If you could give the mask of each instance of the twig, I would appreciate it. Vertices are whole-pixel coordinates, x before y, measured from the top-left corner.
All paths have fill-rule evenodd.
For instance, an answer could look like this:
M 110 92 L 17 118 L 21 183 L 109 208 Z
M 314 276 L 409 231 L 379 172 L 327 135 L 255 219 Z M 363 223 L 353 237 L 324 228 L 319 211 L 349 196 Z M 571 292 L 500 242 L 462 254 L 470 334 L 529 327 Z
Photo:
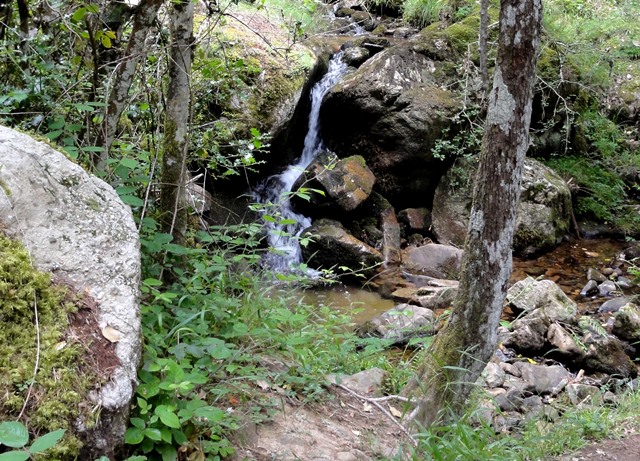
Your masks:
M 395 395 L 379 398 L 371 398 L 360 395 L 354 391 L 343 385 L 335 383 L 334 385 L 346 391 L 352 395 L 364 401 L 369 402 L 376 406 L 379 410 L 397 425 L 410 440 L 415 447 L 419 444 L 415 439 L 410 433 L 404 425 L 397 421 L 397 419 L 378 402 L 395 399 L 400 400 L 406 402 L 411 402 L 410 399 L 403 397 Z
M 34 313 L 35 317 L 36 337 L 36 357 L 32 379 L 29 385 L 28 391 L 22 408 L 16 420 L 20 420 L 24 413 L 27 407 L 29 399 L 31 395 L 33 387 L 36 381 L 36 378 L 38 371 L 40 359 L 40 331 L 38 313 L 37 300 L 37 296 L 34 290 Z

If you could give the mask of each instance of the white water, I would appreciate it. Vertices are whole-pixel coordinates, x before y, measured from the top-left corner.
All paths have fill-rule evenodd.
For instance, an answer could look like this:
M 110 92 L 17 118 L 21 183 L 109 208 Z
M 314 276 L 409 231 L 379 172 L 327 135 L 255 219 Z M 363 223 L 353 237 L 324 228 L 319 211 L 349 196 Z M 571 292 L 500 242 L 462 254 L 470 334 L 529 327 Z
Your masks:
M 298 237 L 303 230 L 311 225 L 310 219 L 293 211 L 290 206 L 289 195 L 295 182 L 323 148 L 319 130 L 320 126 L 319 121 L 320 106 L 324 97 L 333 86 L 339 81 L 346 72 L 347 66 L 341 59 L 342 53 L 338 53 L 330 60 L 328 70 L 319 82 L 315 84 L 310 94 L 311 102 L 308 129 L 304 142 L 303 152 L 295 164 L 290 165 L 283 173 L 268 178 L 263 185 L 258 202 L 265 205 L 262 210 L 263 216 L 274 217 L 276 222 L 270 222 L 272 218 L 267 218 L 268 234 L 268 243 L 273 252 L 268 256 L 266 263 L 273 269 L 283 271 L 290 270 L 296 265 L 302 262 L 302 257 Z

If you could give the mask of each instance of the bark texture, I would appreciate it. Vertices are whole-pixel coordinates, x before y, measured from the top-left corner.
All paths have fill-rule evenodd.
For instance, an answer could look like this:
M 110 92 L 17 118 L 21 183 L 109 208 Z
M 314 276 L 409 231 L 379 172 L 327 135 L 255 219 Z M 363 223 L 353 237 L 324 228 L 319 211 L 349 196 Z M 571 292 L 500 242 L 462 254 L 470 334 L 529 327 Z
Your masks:
M 160 210 L 162 222 L 165 232 L 170 233 L 174 236 L 174 243 L 180 244 L 184 242 L 187 220 L 185 199 L 186 160 L 187 156 L 190 110 L 190 78 L 192 63 L 193 27 L 194 6 L 192 0 L 174 0 L 172 4 L 171 25 L 171 40 L 169 62 L 169 78 L 167 90 L 163 145 L 163 167 L 161 176 L 160 201 Z
M 481 88 L 484 96 L 487 93 L 489 84 L 488 67 L 488 51 L 487 47 L 488 43 L 488 33 L 489 21 L 488 8 L 489 0 L 481 0 L 480 15 L 479 42 L 480 69 L 481 77 Z
M 145 54 L 145 41 L 156 18 L 158 11 L 164 0 L 142 0 L 137 8 L 131 33 L 124 56 L 115 69 L 103 125 L 97 145 L 104 147 L 98 158 L 93 160 L 98 170 L 103 169 L 109 157 L 109 152 L 116 136 L 118 122 L 122 113 L 128 98 L 129 91 L 133 81 L 138 63 Z
M 500 32 L 493 88 L 489 97 L 482 151 L 474 187 L 473 200 L 463 262 L 459 292 L 451 316 L 432 344 L 428 357 L 422 365 L 415 380 L 408 384 L 405 393 L 417 399 L 417 404 L 410 416 L 410 421 L 420 426 L 428 426 L 440 419 L 459 416 L 474 384 L 495 350 L 497 343 L 497 329 L 512 268 L 511 248 L 519 198 L 522 167 L 529 142 L 529 130 L 542 9 L 541 0 L 501 0 Z

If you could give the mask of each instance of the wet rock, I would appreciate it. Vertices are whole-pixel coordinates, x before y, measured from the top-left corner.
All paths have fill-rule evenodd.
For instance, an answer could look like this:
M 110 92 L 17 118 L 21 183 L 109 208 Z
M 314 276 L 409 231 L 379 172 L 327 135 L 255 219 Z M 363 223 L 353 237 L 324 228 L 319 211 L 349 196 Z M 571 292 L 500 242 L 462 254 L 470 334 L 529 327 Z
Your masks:
M 619 287 L 623 289 L 628 289 L 633 287 L 633 283 L 632 280 L 627 277 L 623 276 L 619 276 L 616 282 Z
M 536 394 L 541 395 L 550 394 L 558 391 L 558 387 L 567 382 L 571 376 L 570 372 L 563 367 L 558 365 L 550 366 L 537 365 L 526 362 L 519 362 L 515 364 L 519 369 L 522 375 L 522 379 L 533 386 L 533 390 Z
M 615 294 L 618 293 L 618 288 L 614 282 L 610 280 L 606 280 L 598 286 L 599 294 L 599 295 L 604 297 L 606 296 L 610 296 Z
M 612 333 L 620 338 L 633 344 L 640 341 L 640 309 L 636 304 L 628 303 L 620 308 L 614 315 L 614 321 L 612 329 Z
M 597 270 L 593 268 L 589 268 L 587 272 L 587 280 L 592 281 L 594 281 L 598 283 L 602 283 L 608 279 L 601 273 Z
M 629 304 L 630 300 L 629 298 L 623 296 L 621 297 L 613 298 L 603 303 L 598 309 L 598 313 L 613 313 L 618 311 L 625 305 Z
M 582 404 L 593 405 L 601 405 L 603 402 L 603 395 L 598 387 L 580 383 L 571 383 L 566 386 L 566 392 L 572 404 L 577 406 Z
M 452 246 L 436 244 L 428 244 L 418 247 L 409 247 L 403 251 L 403 267 L 409 272 L 444 279 L 458 279 L 461 264 L 463 251 Z
M 368 198 L 375 182 L 375 177 L 361 156 L 353 156 L 342 159 L 338 159 L 333 153 L 323 152 L 314 160 L 296 182 L 292 190 L 296 191 L 303 187 L 307 189 L 319 189 L 323 194 L 307 192 L 310 197 L 309 201 L 305 200 L 299 196 L 292 196 L 292 202 L 296 209 L 311 216 L 317 216 L 325 209 L 330 209 L 336 206 L 345 211 L 352 211 Z
M 392 265 L 396 266 L 400 264 L 402 259 L 401 252 L 401 234 L 400 227 L 393 208 L 389 208 L 381 211 L 379 220 L 382 233 L 383 256 L 386 266 Z
M 527 256 L 551 249 L 557 245 L 569 229 L 571 206 L 571 194 L 564 180 L 552 170 L 538 161 L 527 158 L 524 165 L 520 199 L 513 247 L 516 254 Z M 475 159 L 464 162 L 458 162 L 455 168 L 444 175 L 435 192 L 432 211 L 433 231 L 440 243 L 462 246 L 466 237 L 471 201 L 471 182 L 476 166 Z
M 580 292 L 580 296 L 587 297 L 594 294 L 598 292 L 598 283 L 594 280 L 589 280 L 587 283 Z
M 429 335 L 433 333 L 434 327 L 435 314 L 432 310 L 410 304 L 401 304 L 388 311 L 370 321 L 365 328 L 370 332 L 384 339 L 389 339 L 399 343 L 407 342 L 412 337 Z
M 371 55 L 369 51 L 365 48 L 361 47 L 350 47 L 345 49 L 343 53 L 343 60 L 349 65 L 354 67 L 358 67 L 368 59 L 369 59 Z
M 506 299 L 512 307 L 530 314 L 537 310 L 536 315 L 544 317 L 548 322 L 575 323 L 578 311 L 576 303 L 567 297 L 561 289 L 553 282 L 549 280 L 545 280 L 537 281 L 529 277 L 525 279 L 517 282 L 508 290 Z
M 571 359 L 576 360 L 584 358 L 586 351 L 578 345 L 573 336 L 568 331 L 558 324 L 554 323 L 549 326 L 547 333 L 547 339 L 554 348 L 554 353 L 562 356 L 566 359 Z
M 383 263 L 384 259 L 382 254 L 374 248 L 359 240 L 349 233 L 345 229 L 339 222 L 327 219 L 320 219 L 310 227 L 303 231 L 302 236 L 311 239 L 308 245 L 302 247 L 303 257 L 311 267 L 318 269 L 322 268 L 327 269 L 341 266 L 345 266 L 353 270 L 363 270 L 365 274 L 373 275 L 376 267 Z
M 625 347 L 619 339 L 612 336 L 604 336 L 590 332 L 584 336 L 582 341 L 588 348 L 587 354 L 584 360 L 584 366 L 593 371 L 597 371 L 626 378 L 633 378 L 637 376 L 637 367 L 627 354 L 625 350 Z

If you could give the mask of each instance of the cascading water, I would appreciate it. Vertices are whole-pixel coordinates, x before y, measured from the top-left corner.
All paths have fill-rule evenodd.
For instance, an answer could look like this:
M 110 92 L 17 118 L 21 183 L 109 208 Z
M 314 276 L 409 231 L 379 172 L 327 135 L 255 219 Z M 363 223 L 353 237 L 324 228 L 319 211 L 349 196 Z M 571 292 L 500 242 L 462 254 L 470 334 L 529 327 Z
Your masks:
M 282 173 L 268 178 L 259 189 L 257 201 L 263 205 L 263 217 L 272 217 L 266 219 L 268 230 L 268 242 L 273 251 L 266 259 L 267 265 L 276 271 L 287 271 L 302 261 L 302 257 L 298 237 L 303 230 L 312 224 L 310 219 L 293 211 L 290 206 L 289 195 L 296 180 L 309 165 L 323 148 L 322 142 L 319 131 L 319 118 L 320 108 L 323 98 L 334 85 L 340 80 L 347 70 L 347 66 L 342 60 L 342 53 L 338 53 L 330 60 L 327 73 L 321 79 L 311 90 L 311 108 L 309 116 L 308 130 L 305 137 L 303 151 L 296 163 L 291 165 Z

